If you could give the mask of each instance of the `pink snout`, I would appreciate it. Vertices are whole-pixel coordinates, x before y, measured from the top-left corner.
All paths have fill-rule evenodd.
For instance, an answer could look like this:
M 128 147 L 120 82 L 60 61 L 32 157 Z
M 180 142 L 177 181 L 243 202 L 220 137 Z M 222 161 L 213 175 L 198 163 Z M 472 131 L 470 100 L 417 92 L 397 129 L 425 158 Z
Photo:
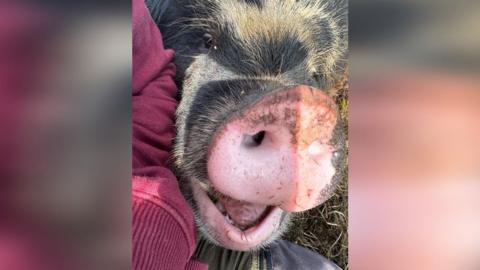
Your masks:
M 211 144 L 208 160 L 208 170 L 209 178 L 216 190 L 236 200 L 243 201 L 253 204 L 278 206 L 287 212 L 296 212 L 311 209 L 326 200 L 324 190 L 328 188 L 336 171 L 332 163 L 335 150 L 330 144 L 338 116 L 335 102 L 322 91 L 308 86 L 299 85 L 278 90 L 262 98 L 242 112 L 234 116 L 218 131 Z

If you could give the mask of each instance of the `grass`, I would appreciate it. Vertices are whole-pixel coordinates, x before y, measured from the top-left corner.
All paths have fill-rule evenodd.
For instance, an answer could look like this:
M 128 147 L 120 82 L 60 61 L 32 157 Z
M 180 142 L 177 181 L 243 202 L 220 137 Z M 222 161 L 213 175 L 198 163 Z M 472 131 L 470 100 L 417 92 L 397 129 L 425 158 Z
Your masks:
M 285 238 L 299 245 L 317 252 L 331 260 L 343 269 L 348 270 L 348 235 L 347 231 L 348 225 L 348 169 L 340 183 L 334 195 L 327 201 L 323 204 L 315 208 L 297 215 L 294 221 L 293 229 L 287 234 Z M 338 90 L 336 97 L 336 101 L 339 107 L 340 114 L 345 124 L 345 133 L 348 137 L 348 75 L 346 74 L 336 87 Z M 347 140 L 347 154 L 348 152 L 348 139 Z

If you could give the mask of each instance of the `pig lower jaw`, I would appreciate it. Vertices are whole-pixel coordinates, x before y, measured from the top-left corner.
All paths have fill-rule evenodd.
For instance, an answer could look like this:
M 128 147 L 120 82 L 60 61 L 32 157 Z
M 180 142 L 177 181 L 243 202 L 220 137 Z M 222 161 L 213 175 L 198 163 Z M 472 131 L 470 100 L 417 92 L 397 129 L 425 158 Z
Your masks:
M 285 225 L 283 218 L 284 211 L 278 207 L 274 206 L 264 206 L 264 210 L 258 219 L 255 219 L 255 225 L 249 226 L 249 228 L 238 228 L 235 224 L 231 224 L 233 220 L 225 211 L 221 211 L 216 203 L 218 197 L 212 195 L 209 191 L 211 187 L 197 180 L 192 180 L 192 186 L 193 196 L 198 210 L 197 215 L 197 225 L 203 237 L 215 244 L 232 250 L 245 251 L 254 251 L 267 246 L 281 236 L 287 228 L 288 222 L 288 218 Z

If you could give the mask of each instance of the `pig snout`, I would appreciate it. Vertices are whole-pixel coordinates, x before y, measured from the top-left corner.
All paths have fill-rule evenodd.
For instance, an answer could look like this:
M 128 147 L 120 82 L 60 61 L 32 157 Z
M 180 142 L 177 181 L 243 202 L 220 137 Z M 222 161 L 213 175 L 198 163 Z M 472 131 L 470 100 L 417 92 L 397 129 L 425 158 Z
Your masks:
M 335 102 L 322 91 L 308 86 L 298 85 L 273 91 L 234 115 L 218 130 L 211 143 L 207 163 L 209 179 L 218 191 L 237 200 L 252 204 L 277 206 L 288 212 L 295 212 L 307 210 L 318 205 L 326 200 L 335 174 L 335 168 L 332 161 L 337 151 L 331 143 L 338 116 Z

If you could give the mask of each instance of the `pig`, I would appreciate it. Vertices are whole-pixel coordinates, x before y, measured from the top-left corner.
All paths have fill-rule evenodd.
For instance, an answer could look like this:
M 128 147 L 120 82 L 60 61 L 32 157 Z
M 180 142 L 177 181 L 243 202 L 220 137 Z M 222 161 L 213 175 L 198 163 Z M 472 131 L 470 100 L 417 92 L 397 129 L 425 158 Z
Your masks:
M 178 0 L 162 2 L 163 11 L 158 23 L 166 47 L 174 49 L 177 69 L 176 81 L 180 89 L 179 104 L 176 114 L 176 135 L 173 154 L 175 171 L 184 195 L 192 207 L 198 229 L 203 237 L 215 244 L 232 250 L 252 251 L 269 245 L 289 229 L 292 215 L 318 206 L 329 198 L 345 172 L 346 162 L 346 141 L 342 122 L 334 97 L 333 85 L 345 74 L 348 42 L 347 35 L 347 2 L 343 0 Z

